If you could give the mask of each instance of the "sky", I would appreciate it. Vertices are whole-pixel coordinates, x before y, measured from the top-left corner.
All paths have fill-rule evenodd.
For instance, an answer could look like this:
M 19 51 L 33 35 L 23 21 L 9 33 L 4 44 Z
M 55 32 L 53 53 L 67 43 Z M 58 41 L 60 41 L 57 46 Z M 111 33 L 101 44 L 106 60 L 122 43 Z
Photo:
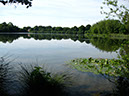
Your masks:
M 104 19 L 105 17 L 105 15 L 103 15 L 100 13 L 101 9 L 100 8 L 102 5 L 102 0 L 33 0 L 32 5 L 33 6 L 27 9 L 26 6 L 25 6 L 18 4 L 8 4 L 4 6 L 4 5 L 0 3 L 0 23 L 5 22 L 11 22 L 15 25 L 19 26 L 20 27 L 29 26 L 34 27 L 35 25 L 50 26 L 56 26 L 67 27 L 80 26 L 82 25 L 87 26 L 85 25 L 90 24 L 92 25 L 99 21 Z

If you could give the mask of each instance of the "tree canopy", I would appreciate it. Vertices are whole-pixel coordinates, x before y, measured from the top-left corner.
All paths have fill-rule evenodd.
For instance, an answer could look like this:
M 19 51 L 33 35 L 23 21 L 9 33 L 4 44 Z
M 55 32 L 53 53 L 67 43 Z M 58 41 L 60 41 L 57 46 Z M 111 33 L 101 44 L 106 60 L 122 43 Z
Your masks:
M 4 6 L 5 5 L 8 3 L 19 3 L 23 5 L 26 5 L 27 9 L 28 8 L 32 6 L 32 0 L 0 0 L 0 4 L 1 2 Z
M 8 24 L 5 22 L 4 22 L 0 24 L 0 33 L 3 32 L 27 32 L 29 28 L 30 27 L 18 28 L 20 27 L 13 25 L 10 21 Z M 28 28 L 28 29 L 27 30 L 27 28 Z
M 101 12 L 102 14 L 106 14 L 106 16 L 107 18 L 111 16 L 116 17 L 116 16 L 124 23 L 128 22 L 129 20 L 129 10 L 128 6 L 124 5 L 126 4 L 122 4 L 121 5 L 120 0 L 104 0 L 103 4 L 106 5 L 107 5 L 108 9 L 109 7 L 109 12 L 105 11 L 104 7 L 101 7 L 102 11 Z M 127 1 L 129 4 L 129 0 L 124 0 L 122 1 L 121 2 Z
M 114 19 L 110 20 L 111 19 L 107 20 L 103 20 L 98 22 L 91 27 L 90 30 L 92 34 L 112 34 L 110 33 L 119 34 L 128 34 L 128 30 L 126 29 L 125 24 L 123 24 L 118 20 L 112 20 Z

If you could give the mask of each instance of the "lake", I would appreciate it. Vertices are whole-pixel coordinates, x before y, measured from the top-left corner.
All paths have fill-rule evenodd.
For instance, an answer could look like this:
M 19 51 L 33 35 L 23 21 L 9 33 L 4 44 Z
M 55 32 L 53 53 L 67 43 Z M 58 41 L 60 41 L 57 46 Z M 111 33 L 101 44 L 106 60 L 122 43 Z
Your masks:
M 57 72 L 68 72 L 73 75 L 73 80 L 74 84 L 70 87 L 71 89 L 71 96 L 92 96 L 95 94 L 102 92 L 111 92 L 114 86 L 110 81 L 100 74 L 97 75 L 90 72 L 81 72 L 71 68 L 65 64 L 70 61 L 76 58 L 90 58 L 88 57 L 97 58 L 102 58 L 113 59 L 113 58 L 117 59 L 121 42 L 125 41 L 126 40 L 113 39 L 98 37 L 88 37 L 80 35 L 60 34 L 17 34 L 13 33 L 15 34 L 0 34 L 0 56 L 9 56 L 9 60 L 13 60 L 11 64 L 14 67 L 19 66 L 19 64 L 30 65 L 28 64 L 40 65 L 44 65 L 47 69 L 48 70 L 56 73 Z

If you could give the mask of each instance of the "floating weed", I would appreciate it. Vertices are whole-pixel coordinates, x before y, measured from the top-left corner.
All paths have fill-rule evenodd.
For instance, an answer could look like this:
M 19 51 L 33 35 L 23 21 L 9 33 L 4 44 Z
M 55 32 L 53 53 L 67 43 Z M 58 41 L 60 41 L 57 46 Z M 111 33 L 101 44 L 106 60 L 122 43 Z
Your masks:
M 100 59 L 95 59 L 91 57 L 86 59 L 83 58 L 72 60 L 69 62 L 68 61 L 68 65 L 71 65 L 69 66 L 80 71 L 87 72 L 92 72 L 96 74 L 104 74 L 112 76 L 117 76 L 115 77 L 123 75 L 121 76 L 124 76 L 127 72 L 128 74 L 128 68 L 123 60 L 119 59 L 106 59 L 98 58 Z

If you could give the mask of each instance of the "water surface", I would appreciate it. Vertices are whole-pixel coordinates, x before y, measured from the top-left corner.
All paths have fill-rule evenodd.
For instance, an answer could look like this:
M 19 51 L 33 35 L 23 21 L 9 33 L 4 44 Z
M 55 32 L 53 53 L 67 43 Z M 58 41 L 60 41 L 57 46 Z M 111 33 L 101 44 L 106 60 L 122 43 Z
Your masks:
M 89 96 L 102 91 L 111 91 L 113 87 L 113 84 L 106 79 L 100 74 L 101 75 L 96 75 L 92 73 L 87 72 L 87 73 L 77 71 L 66 66 L 66 63 L 71 60 L 77 58 L 87 58 L 91 57 L 96 58 L 107 58 L 111 59 L 113 58 L 117 58 L 118 53 L 115 52 L 120 50 L 119 49 L 119 40 L 108 40 L 104 38 L 87 38 L 83 36 L 64 35 L 40 34 L 11 34 L 13 35 L 7 34 L 5 35 L 1 34 L 0 37 L 3 39 L 0 39 L 0 56 L 9 55 L 11 55 L 10 59 L 15 59 L 12 64 L 15 67 L 22 63 L 23 64 L 35 64 L 41 65 L 45 64 L 49 71 L 59 72 L 63 72 L 68 71 L 73 74 L 74 81 L 73 79 L 74 85 L 70 88 L 74 89 L 71 91 L 74 96 L 79 94 L 79 96 Z

